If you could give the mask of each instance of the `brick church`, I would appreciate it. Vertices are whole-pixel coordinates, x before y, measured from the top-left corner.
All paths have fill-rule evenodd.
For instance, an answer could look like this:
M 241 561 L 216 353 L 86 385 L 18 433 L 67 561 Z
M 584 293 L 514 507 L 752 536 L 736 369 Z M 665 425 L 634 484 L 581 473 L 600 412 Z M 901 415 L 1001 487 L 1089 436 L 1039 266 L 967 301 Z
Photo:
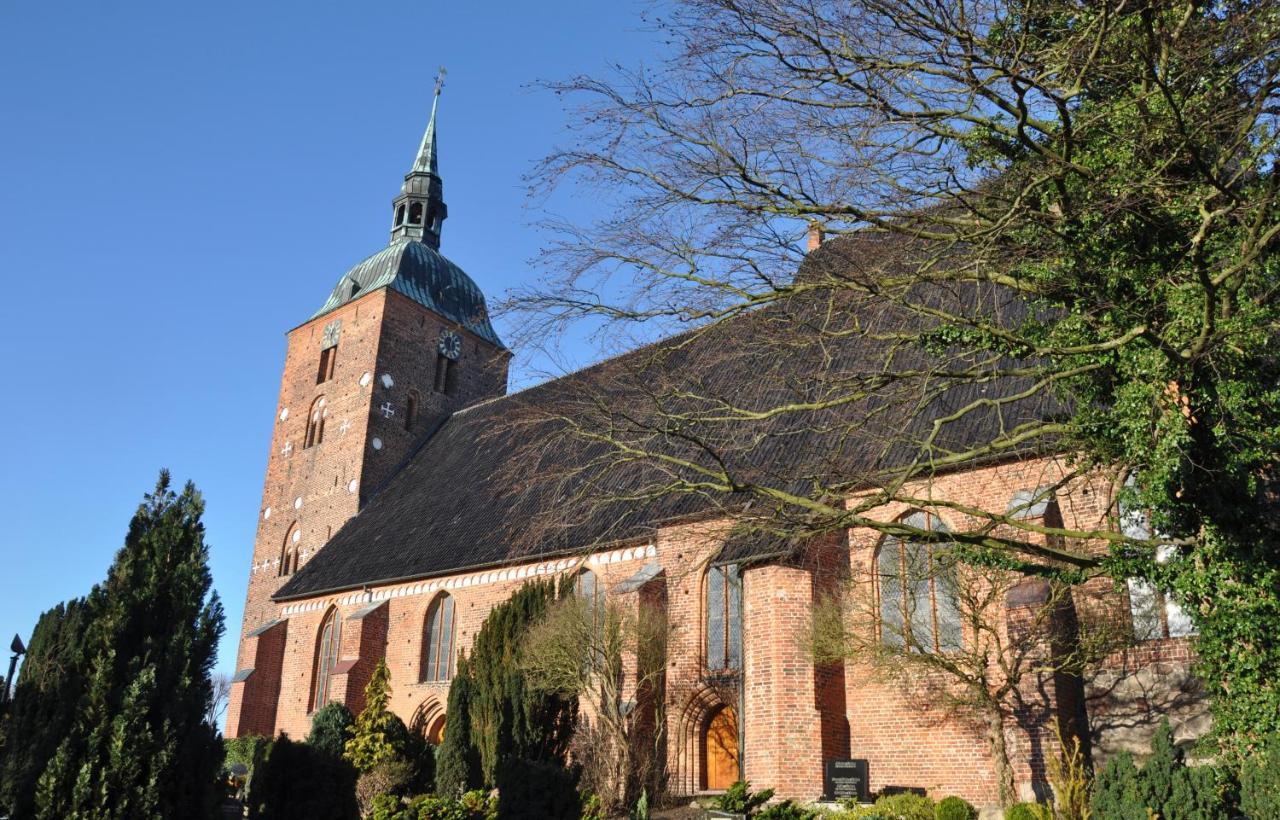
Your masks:
M 590 473 L 589 453 L 538 446 L 539 432 L 582 394 L 607 394 L 620 403 L 644 401 L 642 389 L 621 376 L 651 366 L 643 349 L 517 393 L 507 394 L 508 351 L 490 323 L 478 283 L 440 252 L 446 208 L 438 156 L 435 105 L 417 155 L 393 203 L 390 244 L 341 275 L 317 311 L 290 331 L 253 553 L 226 735 L 307 735 L 314 710 L 336 700 L 358 712 L 372 668 L 384 658 L 391 671 L 394 710 L 407 722 L 416 716 L 438 741 L 456 654 L 467 650 L 490 609 L 531 578 L 577 574 L 580 582 L 627 606 L 664 606 L 669 630 L 664 692 L 665 762 L 671 790 L 680 795 L 716 791 L 741 778 L 803 800 L 821 796 L 825 761 L 865 759 L 872 791 L 897 785 L 962 796 L 980 806 L 998 803 L 999 789 L 982 727 L 942 712 L 854 663 L 816 664 L 803 639 L 815 602 L 839 578 L 874 578 L 887 550 L 878 534 L 857 530 L 796 546 L 740 537 L 722 508 L 692 495 L 615 504 L 545 527 L 558 514 L 566 476 Z M 1189 627 L 1175 604 L 1133 584 L 1114 596 L 1133 619 L 1131 644 L 1086 678 L 1044 675 L 1027 690 L 1036 718 L 1009 720 L 1004 730 L 1022 797 L 1044 792 L 1045 766 L 1062 725 L 1082 726 L 1096 755 L 1122 748 L 1141 750 L 1158 717 L 1169 713 L 1181 738 L 1205 729 L 1204 703 L 1190 670 Z M 933 492 L 975 507 L 1002 509 L 1063 473 L 1056 457 L 1040 454 L 935 477 Z M 749 315 L 728 323 L 727 338 L 707 337 L 680 352 L 682 368 L 729 392 L 787 380 L 785 368 L 805 366 L 800 359 L 726 365 L 707 350 L 740 343 L 757 332 Z M 755 470 L 786 462 L 790 469 L 866 466 L 868 443 L 831 442 L 814 433 L 758 447 Z M 1084 528 L 1104 523 L 1113 497 L 1108 487 L 1082 484 L 1027 512 Z M 938 595 L 920 602 L 932 611 L 926 641 L 943 651 L 949 638 Z M 1044 600 L 1041 588 L 1031 581 L 1008 594 L 1007 618 Z M 546 410 L 535 425 L 509 422 L 528 410 Z M 923 515 L 906 508 L 885 510 L 887 517 Z M 811 248 L 807 265 L 838 241 Z

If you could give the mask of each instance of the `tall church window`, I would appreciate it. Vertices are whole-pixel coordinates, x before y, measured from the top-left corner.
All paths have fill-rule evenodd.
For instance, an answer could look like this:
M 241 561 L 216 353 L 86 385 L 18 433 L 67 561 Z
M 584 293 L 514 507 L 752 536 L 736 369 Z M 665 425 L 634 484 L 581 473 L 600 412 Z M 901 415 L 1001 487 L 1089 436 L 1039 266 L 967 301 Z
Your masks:
M 949 545 L 930 541 L 914 541 L 887 534 L 880 543 L 876 558 L 881 641 L 886 645 L 921 652 L 957 651 L 961 646 L 961 626 L 955 565 Z M 924 531 L 939 532 L 946 529 L 937 518 L 922 511 L 915 511 L 901 518 L 903 523 Z
M 422 669 L 420 677 L 421 681 L 446 681 L 451 679 L 453 667 L 454 600 L 448 593 L 443 593 L 432 602 L 428 610 L 424 627 L 424 645 Z
M 1174 637 L 1185 637 L 1198 634 L 1194 623 L 1177 601 L 1149 582 L 1140 578 L 1129 578 L 1127 582 L 1134 640 L 1139 642 Z M 1130 538 L 1146 540 L 1152 537 L 1151 517 L 1145 510 L 1137 509 L 1122 499 L 1119 506 L 1121 532 Z M 1157 563 L 1164 564 L 1180 559 L 1174 545 L 1164 544 L 1157 547 L 1156 554 Z
M 437 392 L 451 395 L 455 392 L 456 384 L 456 365 L 455 361 L 442 353 L 439 353 L 437 357 L 433 389 Z
M 322 350 L 321 352 L 317 377 L 317 385 L 333 379 L 336 360 L 337 345 L 333 345 Z
M 583 568 L 574 579 L 574 596 L 585 602 L 589 610 L 592 622 L 598 635 L 603 631 L 605 611 L 604 606 L 604 588 L 600 583 L 598 577 L 591 569 Z
M 312 712 L 329 703 L 329 689 L 330 677 L 338 659 L 339 653 L 341 626 L 341 619 L 336 609 L 331 608 L 322 623 L 317 644 L 314 666 L 314 682 L 311 706 Z
M 405 429 L 411 432 L 413 431 L 416 421 L 420 400 L 420 395 L 417 390 L 410 390 L 407 397 L 404 424 Z
M 706 575 L 704 600 L 705 612 L 705 661 L 707 669 L 713 671 L 737 670 L 741 668 L 742 658 L 742 588 L 738 565 L 711 566 Z
M 308 415 L 306 433 L 304 441 L 304 449 L 323 443 L 325 421 L 327 414 L 326 402 L 324 397 L 319 397 L 313 402 Z

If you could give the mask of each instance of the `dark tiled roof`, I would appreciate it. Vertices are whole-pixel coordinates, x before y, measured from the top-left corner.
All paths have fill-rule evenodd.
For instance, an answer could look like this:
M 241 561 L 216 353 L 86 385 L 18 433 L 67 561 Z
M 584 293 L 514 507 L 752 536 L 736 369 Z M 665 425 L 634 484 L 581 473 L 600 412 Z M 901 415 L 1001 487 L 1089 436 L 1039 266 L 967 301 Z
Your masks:
M 278 592 L 276 598 L 297 598 L 361 585 L 441 575 L 648 536 L 663 522 L 741 508 L 748 495 L 713 491 L 662 492 L 669 481 L 697 479 L 693 465 L 723 464 L 737 482 L 781 487 L 803 495 L 816 486 L 852 491 L 889 471 L 990 441 L 1019 425 L 1060 411 L 1047 396 L 1001 403 L 1030 384 L 1024 376 L 950 382 L 938 375 L 940 361 L 908 340 L 918 337 L 919 314 L 819 291 L 789 300 L 456 413 L 352 520 Z M 969 289 L 959 294 L 937 284 L 923 298 L 952 309 L 979 310 L 1013 323 L 1026 314 L 1022 304 L 1007 293 Z M 818 264 L 834 265 L 853 274 L 886 251 L 873 239 L 825 246 L 807 259 L 800 280 Z M 667 464 L 616 458 L 614 449 L 575 433 L 575 426 L 590 432 L 609 431 L 614 437 L 670 457 Z M 766 535 L 737 532 L 727 545 L 733 559 L 776 553 L 786 545 Z M 878 385 L 885 370 L 921 370 L 921 377 Z M 734 415 L 794 403 L 791 412 L 743 420 Z M 868 386 L 872 395 L 833 406 L 811 407 Z M 970 404 L 977 408 L 933 431 L 934 423 Z M 991 452 L 992 460 L 1014 452 Z

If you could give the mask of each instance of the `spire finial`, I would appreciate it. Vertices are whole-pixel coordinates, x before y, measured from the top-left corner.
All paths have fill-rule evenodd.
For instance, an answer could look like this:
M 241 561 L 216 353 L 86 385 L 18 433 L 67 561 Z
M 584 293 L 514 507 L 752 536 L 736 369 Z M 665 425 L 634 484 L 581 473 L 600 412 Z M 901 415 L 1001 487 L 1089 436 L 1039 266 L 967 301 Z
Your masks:
M 440 66 L 435 83 L 431 113 L 412 171 L 429 173 L 438 176 L 438 163 L 436 143 L 436 113 L 439 99 L 448 70 Z

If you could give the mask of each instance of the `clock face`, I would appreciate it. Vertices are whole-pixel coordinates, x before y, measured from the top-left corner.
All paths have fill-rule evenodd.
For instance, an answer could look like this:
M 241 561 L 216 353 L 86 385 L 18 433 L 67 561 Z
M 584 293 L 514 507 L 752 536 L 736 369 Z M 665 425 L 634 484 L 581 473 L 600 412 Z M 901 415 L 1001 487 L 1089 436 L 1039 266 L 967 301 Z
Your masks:
M 452 360 L 457 360 L 461 354 L 462 348 L 462 341 L 459 335 L 455 332 L 447 330 L 441 333 L 438 343 L 438 349 L 441 354 Z

